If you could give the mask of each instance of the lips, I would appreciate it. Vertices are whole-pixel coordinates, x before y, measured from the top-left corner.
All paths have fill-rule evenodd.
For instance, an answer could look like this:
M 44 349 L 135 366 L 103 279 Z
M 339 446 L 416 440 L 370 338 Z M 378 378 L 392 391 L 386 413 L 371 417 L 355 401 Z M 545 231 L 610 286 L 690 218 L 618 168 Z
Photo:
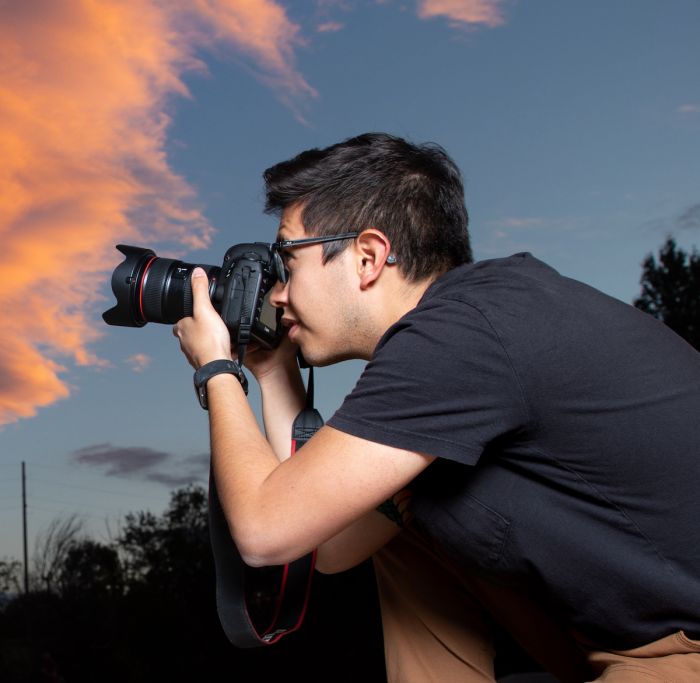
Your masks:
M 293 336 L 299 327 L 299 323 L 295 319 L 285 316 L 283 316 L 281 321 L 282 325 L 288 328 L 288 336 L 293 342 Z

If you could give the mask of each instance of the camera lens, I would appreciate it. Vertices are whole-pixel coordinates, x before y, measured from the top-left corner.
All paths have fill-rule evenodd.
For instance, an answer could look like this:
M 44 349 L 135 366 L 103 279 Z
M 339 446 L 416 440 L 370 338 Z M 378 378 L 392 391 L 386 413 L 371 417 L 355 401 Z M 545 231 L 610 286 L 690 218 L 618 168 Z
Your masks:
M 146 266 L 141 282 L 139 295 L 141 315 L 146 322 L 153 322 L 173 324 L 182 318 L 192 315 L 193 307 L 193 301 L 190 276 L 196 265 L 176 260 L 154 257 Z M 215 278 L 220 271 L 219 267 L 202 266 L 207 273 L 210 285 L 210 298 L 212 293 L 212 287 L 216 285 Z
M 192 315 L 192 294 L 190 277 L 193 269 L 199 265 L 206 271 L 209 282 L 209 297 L 215 299 L 217 280 L 221 271 L 219 267 L 203 264 L 192 264 L 177 260 L 157 257 L 152 250 L 118 244 L 117 248 L 127 257 L 115 270 L 112 277 L 112 289 L 117 300 L 117 304 L 102 315 L 105 322 L 111 325 L 139 327 L 149 322 L 173 324 L 182 318 Z

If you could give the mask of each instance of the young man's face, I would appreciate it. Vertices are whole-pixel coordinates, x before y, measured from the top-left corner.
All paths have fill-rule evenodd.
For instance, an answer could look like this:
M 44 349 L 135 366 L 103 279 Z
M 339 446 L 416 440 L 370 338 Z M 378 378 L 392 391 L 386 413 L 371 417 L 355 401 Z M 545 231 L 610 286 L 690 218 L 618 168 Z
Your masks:
M 290 340 L 300 347 L 307 361 L 315 365 L 326 365 L 357 356 L 353 350 L 354 342 L 360 328 L 361 317 L 353 304 L 353 266 L 352 249 L 348 248 L 328 263 L 323 264 L 323 244 L 297 246 L 280 251 L 289 272 L 289 279 L 286 285 L 278 282 L 274 288 L 270 300 L 273 305 L 283 310 L 283 323 L 287 326 Z M 301 206 L 290 206 L 283 212 L 277 240 L 293 240 L 307 237 L 301 218 Z

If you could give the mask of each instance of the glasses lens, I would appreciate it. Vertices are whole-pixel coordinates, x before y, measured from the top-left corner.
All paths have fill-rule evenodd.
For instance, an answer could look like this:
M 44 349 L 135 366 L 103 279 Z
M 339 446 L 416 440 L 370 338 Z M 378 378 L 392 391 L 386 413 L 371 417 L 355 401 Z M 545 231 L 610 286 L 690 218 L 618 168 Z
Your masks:
M 282 257 L 276 248 L 273 252 L 273 260 L 278 280 L 283 284 L 286 284 L 288 280 L 288 271 L 285 266 Z

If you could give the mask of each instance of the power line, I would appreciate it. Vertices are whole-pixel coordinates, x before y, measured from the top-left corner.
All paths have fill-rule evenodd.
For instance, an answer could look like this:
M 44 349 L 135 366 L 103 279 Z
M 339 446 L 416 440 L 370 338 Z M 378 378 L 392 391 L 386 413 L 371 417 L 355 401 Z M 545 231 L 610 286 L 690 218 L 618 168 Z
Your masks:
M 118 514 L 104 515 L 100 515 L 87 512 L 81 512 L 77 514 L 81 517 L 86 517 L 103 521 L 119 516 Z M 34 505 L 29 510 L 30 517 L 38 518 L 37 512 L 56 514 L 57 510 Z
M 42 503 L 51 503 L 69 508 L 74 508 L 79 509 L 84 508 L 88 508 L 96 510 L 100 510 L 124 513 L 124 508 L 119 508 L 107 507 L 99 505 L 94 505 L 83 503 L 77 503 L 74 501 L 70 501 L 60 500 L 38 496 L 33 496 L 33 500 L 37 500 Z M 31 508 L 35 507 L 33 503 L 29 506 Z
M 125 496 L 141 498 L 148 494 L 141 494 L 125 491 L 120 491 L 96 488 L 82 485 L 64 483 L 60 481 L 50 481 L 39 478 L 33 477 L 31 482 L 37 482 L 53 486 L 56 485 L 76 489 L 121 496 Z

